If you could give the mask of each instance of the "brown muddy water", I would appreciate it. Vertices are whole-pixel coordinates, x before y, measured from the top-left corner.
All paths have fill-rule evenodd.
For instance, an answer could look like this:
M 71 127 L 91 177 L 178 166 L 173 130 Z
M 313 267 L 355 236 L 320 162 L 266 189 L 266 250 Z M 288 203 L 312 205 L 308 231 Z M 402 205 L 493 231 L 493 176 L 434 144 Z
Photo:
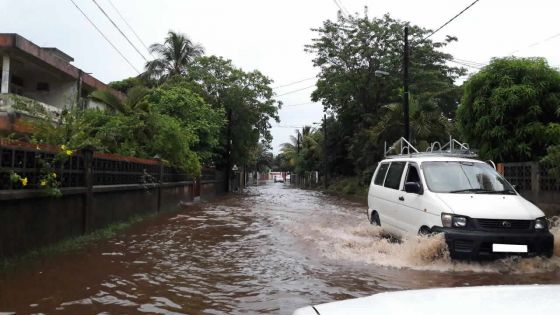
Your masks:
M 382 231 L 367 222 L 363 204 L 323 195 L 317 192 L 294 189 L 281 183 L 253 187 L 244 194 L 221 198 L 212 202 L 189 206 L 180 212 L 162 216 L 142 223 L 112 239 L 94 244 L 82 250 L 44 259 L 18 268 L 14 271 L 0 275 L 0 312 L 23 314 L 120 314 L 143 313 L 168 314 L 291 314 L 295 309 L 306 305 L 364 296 L 386 291 L 417 288 L 509 284 L 560 283 L 560 256 L 549 259 L 509 259 L 486 263 L 459 263 L 448 260 L 442 238 L 422 238 L 395 243 L 381 237 Z

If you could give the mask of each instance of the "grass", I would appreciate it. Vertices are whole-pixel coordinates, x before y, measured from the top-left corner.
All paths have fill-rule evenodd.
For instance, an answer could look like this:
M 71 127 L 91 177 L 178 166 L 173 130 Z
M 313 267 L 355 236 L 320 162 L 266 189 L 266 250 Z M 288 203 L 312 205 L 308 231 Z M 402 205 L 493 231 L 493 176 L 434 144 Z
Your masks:
M 59 242 L 30 251 L 22 255 L 0 260 L 0 274 L 10 270 L 19 265 L 36 261 L 42 258 L 49 257 L 63 253 L 81 249 L 95 242 L 113 237 L 123 231 L 128 229 L 137 223 L 156 216 L 158 214 L 152 213 L 144 215 L 137 215 L 130 218 L 126 221 L 117 223 L 113 223 L 105 227 L 84 235 L 63 240 Z
M 357 177 L 347 177 L 343 178 L 332 178 L 329 187 L 324 191 L 333 195 L 345 196 L 363 198 L 367 197 L 368 190 L 368 186 L 364 186 Z

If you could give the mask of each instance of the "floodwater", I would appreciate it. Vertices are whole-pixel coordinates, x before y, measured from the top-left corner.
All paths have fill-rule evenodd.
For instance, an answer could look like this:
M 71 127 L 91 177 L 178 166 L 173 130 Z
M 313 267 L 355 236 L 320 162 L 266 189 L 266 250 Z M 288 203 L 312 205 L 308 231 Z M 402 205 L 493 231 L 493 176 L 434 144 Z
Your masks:
M 382 237 L 382 230 L 367 223 L 364 204 L 327 196 L 317 192 L 295 189 L 281 183 L 271 184 L 250 188 L 243 194 L 220 198 L 212 202 L 192 205 L 177 213 L 169 214 L 141 223 L 121 235 L 79 251 L 48 258 L 0 276 L 0 313 L 37 314 L 65 313 L 70 314 L 119 314 L 142 313 L 169 314 L 291 314 L 295 309 L 306 305 L 364 296 L 386 291 L 417 288 L 509 284 L 560 283 L 560 244 L 553 259 L 509 259 L 485 263 L 451 262 L 440 237 L 412 239 L 399 244 Z M 560 239 L 560 233 L 555 229 L 556 238 Z

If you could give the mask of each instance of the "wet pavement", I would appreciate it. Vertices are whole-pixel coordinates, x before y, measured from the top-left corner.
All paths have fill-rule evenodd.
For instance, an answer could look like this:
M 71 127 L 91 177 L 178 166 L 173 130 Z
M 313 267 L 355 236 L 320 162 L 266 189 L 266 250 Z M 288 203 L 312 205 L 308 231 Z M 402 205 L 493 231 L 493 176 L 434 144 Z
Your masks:
M 384 237 L 381 229 L 367 223 L 364 204 L 309 191 L 291 188 L 288 184 L 271 183 L 249 189 L 243 194 L 220 198 L 211 202 L 192 205 L 177 213 L 163 215 L 141 223 L 114 238 L 94 244 L 82 250 L 51 257 L 0 275 L 0 312 L 30 313 L 107 314 L 151 313 L 160 314 L 290 314 L 298 307 L 348 298 L 365 296 L 384 291 L 417 288 L 505 284 L 560 283 L 560 257 L 523 259 L 512 258 L 488 263 L 450 262 L 442 239 L 438 237 L 413 239 L 398 243 Z M 560 233 L 555 229 L 555 236 L 560 240 Z

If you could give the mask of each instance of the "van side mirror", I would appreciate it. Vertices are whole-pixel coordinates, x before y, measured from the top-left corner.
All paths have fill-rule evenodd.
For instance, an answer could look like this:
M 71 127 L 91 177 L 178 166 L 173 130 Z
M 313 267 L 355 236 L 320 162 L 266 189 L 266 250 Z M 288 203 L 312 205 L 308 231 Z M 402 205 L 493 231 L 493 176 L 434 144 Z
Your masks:
M 405 186 L 405 192 L 409 193 L 422 194 L 423 194 L 423 191 L 421 186 L 420 183 L 416 182 L 406 182 L 404 186 Z

